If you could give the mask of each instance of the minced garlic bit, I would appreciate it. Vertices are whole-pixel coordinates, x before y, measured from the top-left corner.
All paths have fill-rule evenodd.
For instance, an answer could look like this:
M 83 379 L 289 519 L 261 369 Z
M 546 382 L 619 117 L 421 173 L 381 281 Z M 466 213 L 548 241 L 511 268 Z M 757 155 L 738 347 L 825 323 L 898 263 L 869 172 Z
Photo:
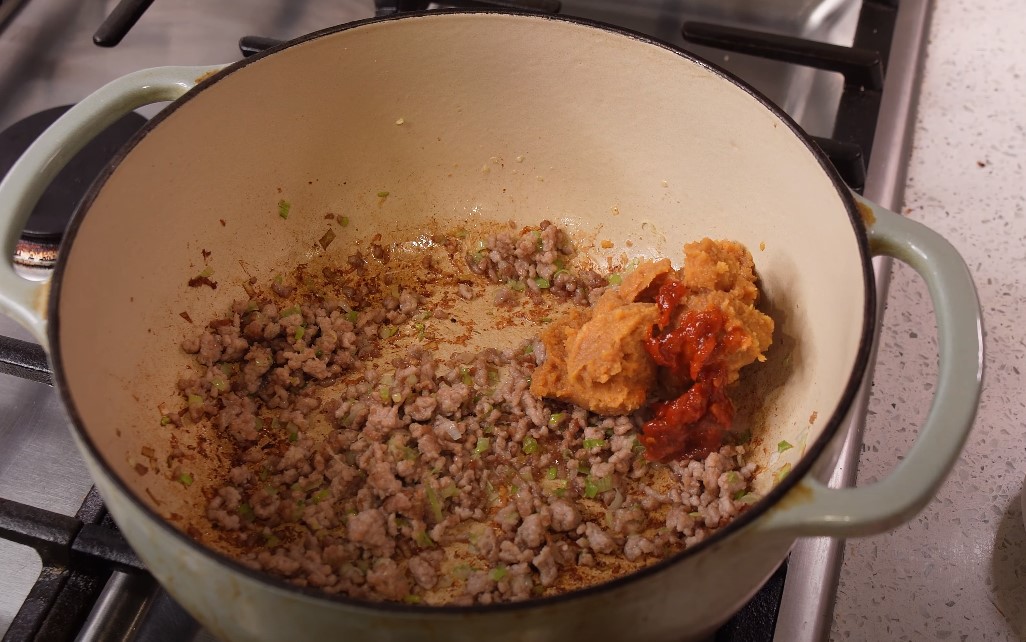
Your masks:
M 661 186 L 665 188 L 668 187 L 668 181 L 666 180 L 662 180 L 661 182 Z
M 404 118 L 400 117 L 395 122 L 395 124 L 400 126 L 404 124 L 405 122 Z

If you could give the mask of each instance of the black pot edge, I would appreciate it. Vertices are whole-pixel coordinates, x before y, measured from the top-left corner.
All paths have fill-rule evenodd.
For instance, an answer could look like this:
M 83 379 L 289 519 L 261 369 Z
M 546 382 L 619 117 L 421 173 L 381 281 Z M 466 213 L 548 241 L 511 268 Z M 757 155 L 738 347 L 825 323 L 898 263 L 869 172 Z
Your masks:
M 807 474 L 843 425 L 867 371 L 876 321 L 876 294 L 867 233 L 850 192 L 826 157 L 791 118 L 757 90 L 724 69 L 681 49 L 638 32 L 583 18 L 494 9 L 434 10 L 365 19 L 319 30 L 237 62 L 221 70 L 174 102 L 149 121 L 119 152 L 88 190 L 66 232 L 52 281 L 49 305 L 48 336 L 56 388 L 74 427 L 91 455 L 118 489 L 157 524 L 201 555 L 259 582 L 329 604 L 342 604 L 375 612 L 392 612 L 429 616 L 481 614 L 539 609 L 624 586 L 660 572 L 681 560 L 699 554 L 745 528 L 764 515 Z M 464 15 L 506 15 L 568 22 L 605 30 L 666 50 L 707 69 L 751 95 L 788 127 L 816 159 L 835 187 L 844 204 L 858 244 L 865 286 L 862 330 L 854 366 L 839 402 L 823 430 L 791 472 L 760 501 L 702 542 L 657 563 L 616 579 L 569 593 L 512 603 L 464 606 L 423 606 L 361 600 L 340 595 L 332 596 L 316 589 L 296 586 L 272 575 L 256 571 L 225 555 L 203 546 L 172 525 L 131 491 L 129 487 L 113 470 L 87 432 L 74 404 L 61 363 L 59 302 L 64 272 L 74 239 L 85 215 L 107 180 L 142 138 L 171 114 L 201 92 L 236 71 L 293 46 L 369 24 L 455 14 Z

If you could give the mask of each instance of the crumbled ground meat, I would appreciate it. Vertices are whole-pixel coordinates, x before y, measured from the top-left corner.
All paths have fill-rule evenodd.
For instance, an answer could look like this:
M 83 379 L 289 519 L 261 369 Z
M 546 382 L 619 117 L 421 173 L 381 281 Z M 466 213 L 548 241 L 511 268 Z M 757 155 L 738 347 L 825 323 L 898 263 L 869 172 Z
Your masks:
M 237 453 L 223 480 L 209 488 L 207 518 L 249 565 L 306 586 L 365 599 L 458 604 L 521 600 L 576 588 L 570 568 L 599 569 L 613 561 L 636 569 L 700 541 L 748 507 L 755 466 L 744 462 L 745 447 L 728 445 L 700 461 L 679 461 L 666 465 L 647 461 L 637 437 L 642 413 L 606 418 L 568 404 L 535 397 L 529 391 L 532 373 L 546 357 L 539 341 L 441 357 L 420 346 L 388 361 L 377 359 L 392 335 L 423 336 L 425 323 L 451 323 L 445 309 L 424 310 L 425 290 L 383 284 L 369 276 L 374 261 L 389 261 L 396 271 L 403 258 L 375 241 L 366 255 L 353 254 L 340 269 L 339 298 L 309 296 L 300 280 L 272 285 L 267 296 L 236 302 L 229 314 L 181 344 L 197 363 L 178 386 L 186 405 L 168 423 L 208 421 Z M 471 271 L 494 282 L 470 285 L 465 271 L 444 283 L 458 300 L 481 298 L 501 304 L 544 291 L 586 305 L 608 285 L 603 277 L 589 272 L 572 274 L 564 268 L 574 253 L 567 234 L 545 221 L 539 228 L 493 235 L 478 243 L 447 240 Z

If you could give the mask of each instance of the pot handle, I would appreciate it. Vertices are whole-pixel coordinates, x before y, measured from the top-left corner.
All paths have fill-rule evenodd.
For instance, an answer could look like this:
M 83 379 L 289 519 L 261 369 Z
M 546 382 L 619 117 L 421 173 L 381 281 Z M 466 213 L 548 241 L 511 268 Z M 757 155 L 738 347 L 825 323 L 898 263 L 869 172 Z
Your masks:
M 935 310 L 939 343 L 939 365 L 938 380 L 930 410 L 915 442 L 905 457 L 887 477 L 869 486 L 845 489 L 832 489 L 811 478 L 803 479 L 767 516 L 760 529 L 800 536 L 822 536 L 845 537 L 880 533 L 908 521 L 929 503 L 958 458 L 974 421 L 981 389 L 983 369 L 983 348 L 981 310 L 972 278 L 964 261 L 951 244 L 926 226 L 893 213 L 855 194 L 857 203 L 866 221 L 871 250 L 874 254 L 891 256 L 908 264 L 919 273 L 927 284 Z
M 175 100 L 226 65 L 189 67 L 158 67 L 134 72 L 110 82 L 76 104 L 40 135 L 18 160 L 0 183 L 0 238 L 3 242 L 4 259 L 0 261 L 0 313 L 6 314 L 25 327 L 43 346 L 47 345 L 46 324 L 49 281 L 31 281 L 18 276 L 11 262 L 19 236 L 34 206 L 53 178 L 89 140 L 131 110 L 151 103 Z

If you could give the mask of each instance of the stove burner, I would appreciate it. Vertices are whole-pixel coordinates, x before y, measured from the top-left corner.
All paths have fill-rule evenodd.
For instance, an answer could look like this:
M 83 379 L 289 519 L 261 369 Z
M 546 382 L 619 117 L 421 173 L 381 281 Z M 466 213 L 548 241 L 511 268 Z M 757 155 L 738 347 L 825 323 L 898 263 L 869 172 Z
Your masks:
M 137 132 L 147 119 L 135 113 L 129 113 L 99 134 L 71 159 L 44 192 L 28 219 L 15 253 L 15 264 L 28 269 L 48 269 L 55 264 L 58 247 L 65 229 L 87 189 L 111 160 L 119 149 Z M 71 107 L 61 106 L 36 113 L 15 123 L 0 133 L 0 176 L 5 175 L 36 138 Z

